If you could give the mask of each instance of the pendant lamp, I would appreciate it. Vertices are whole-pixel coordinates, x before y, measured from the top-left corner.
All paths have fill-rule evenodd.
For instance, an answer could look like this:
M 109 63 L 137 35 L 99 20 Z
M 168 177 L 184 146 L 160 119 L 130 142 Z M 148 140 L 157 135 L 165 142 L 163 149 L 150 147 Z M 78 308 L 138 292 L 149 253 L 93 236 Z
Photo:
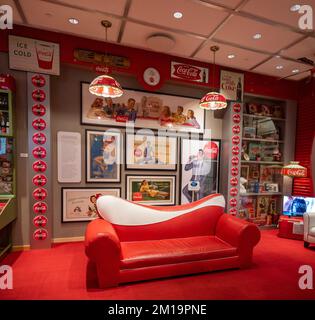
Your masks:
M 223 94 L 214 91 L 210 92 L 209 92 L 200 100 L 199 107 L 206 110 L 217 110 L 222 109 L 227 107 L 227 102 L 225 97 Z M 215 81 L 215 53 L 219 50 L 219 46 L 213 46 L 209 49 L 213 52 L 213 87 L 214 89 Z
M 296 178 L 303 178 L 307 177 L 307 168 L 304 167 L 298 164 L 300 163 L 292 160 L 289 165 L 287 165 L 282 168 L 281 173 L 282 175 L 291 177 Z
M 108 75 L 109 74 L 105 74 L 95 78 L 90 84 L 89 87 L 89 91 L 90 93 L 98 96 L 114 98 L 120 97 L 123 93 L 123 91 L 120 85 L 113 77 Z M 105 29 L 106 31 L 106 43 L 107 41 L 107 31 L 112 25 L 111 21 L 103 20 L 100 22 Z M 105 63 L 106 65 L 107 63 L 107 57 Z

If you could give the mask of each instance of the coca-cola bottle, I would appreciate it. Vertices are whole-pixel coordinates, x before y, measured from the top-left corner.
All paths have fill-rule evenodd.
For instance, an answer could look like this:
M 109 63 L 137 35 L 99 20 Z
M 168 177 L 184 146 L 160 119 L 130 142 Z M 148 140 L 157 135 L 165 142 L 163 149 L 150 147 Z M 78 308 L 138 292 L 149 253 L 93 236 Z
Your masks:
M 242 88 L 241 79 L 240 77 L 237 85 L 237 101 L 242 101 Z
M 207 83 L 206 71 L 204 68 L 202 75 L 202 81 L 203 83 Z

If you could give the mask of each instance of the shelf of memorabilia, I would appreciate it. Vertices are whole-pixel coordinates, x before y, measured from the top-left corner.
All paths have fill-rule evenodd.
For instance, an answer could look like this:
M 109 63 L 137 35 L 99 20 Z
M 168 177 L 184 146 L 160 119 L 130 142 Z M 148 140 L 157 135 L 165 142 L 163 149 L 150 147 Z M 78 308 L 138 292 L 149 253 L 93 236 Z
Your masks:
M 239 215 L 255 223 L 260 226 L 275 226 L 282 211 L 283 179 L 281 173 L 281 169 L 284 163 L 283 157 L 285 141 L 284 142 L 285 122 L 285 103 L 270 101 L 266 99 L 257 102 L 254 98 L 248 97 L 245 100 L 243 111 L 242 138 L 240 193 L 240 198 Z

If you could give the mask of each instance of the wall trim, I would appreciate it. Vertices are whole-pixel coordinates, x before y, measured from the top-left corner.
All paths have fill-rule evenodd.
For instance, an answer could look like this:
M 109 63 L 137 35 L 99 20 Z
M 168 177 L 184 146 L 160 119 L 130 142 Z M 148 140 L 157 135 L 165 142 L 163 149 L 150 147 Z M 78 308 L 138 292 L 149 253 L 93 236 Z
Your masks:
M 53 238 L 52 240 L 52 244 L 66 243 L 73 242 L 80 242 L 84 241 L 85 237 L 83 236 L 80 236 L 76 237 L 71 237 L 57 238 Z M 12 252 L 21 251 L 26 251 L 30 250 L 30 245 L 28 244 L 26 245 L 16 245 L 12 246 Z

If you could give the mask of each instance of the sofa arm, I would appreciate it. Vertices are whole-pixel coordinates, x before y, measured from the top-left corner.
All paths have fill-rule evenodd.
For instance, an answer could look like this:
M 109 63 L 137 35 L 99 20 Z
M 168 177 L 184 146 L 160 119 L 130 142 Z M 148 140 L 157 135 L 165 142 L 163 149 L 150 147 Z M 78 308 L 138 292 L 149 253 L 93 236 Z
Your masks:
M 114 286 L 118 285 L 119 279 L 119 271 L 121 255 L 121 250 L 120 241 L 112 225 L 104 219 L 96 219 L 88 224 L 85 235 L 85 251 L 90 260 L 96 264 L 99 286 L 103 288 Z
M 309 228 L 314 227 L 315 227 L 315 212 L 311 212 L 313 213 L 304 213 L 303 217 L 304 227 L 304 231 L 307 232 L 309 231 Z
M 220 218 L 217 224 L 216 229 L 216 236 L 222 240 L 237 248 L 240 257 L 241 267 L 246 267 L 250 265 L 252 261 L 252 253 L 254 246 L 258 244 L 261 236 L 260 231 L 256 225 L 228 214 L 224 213 Z

